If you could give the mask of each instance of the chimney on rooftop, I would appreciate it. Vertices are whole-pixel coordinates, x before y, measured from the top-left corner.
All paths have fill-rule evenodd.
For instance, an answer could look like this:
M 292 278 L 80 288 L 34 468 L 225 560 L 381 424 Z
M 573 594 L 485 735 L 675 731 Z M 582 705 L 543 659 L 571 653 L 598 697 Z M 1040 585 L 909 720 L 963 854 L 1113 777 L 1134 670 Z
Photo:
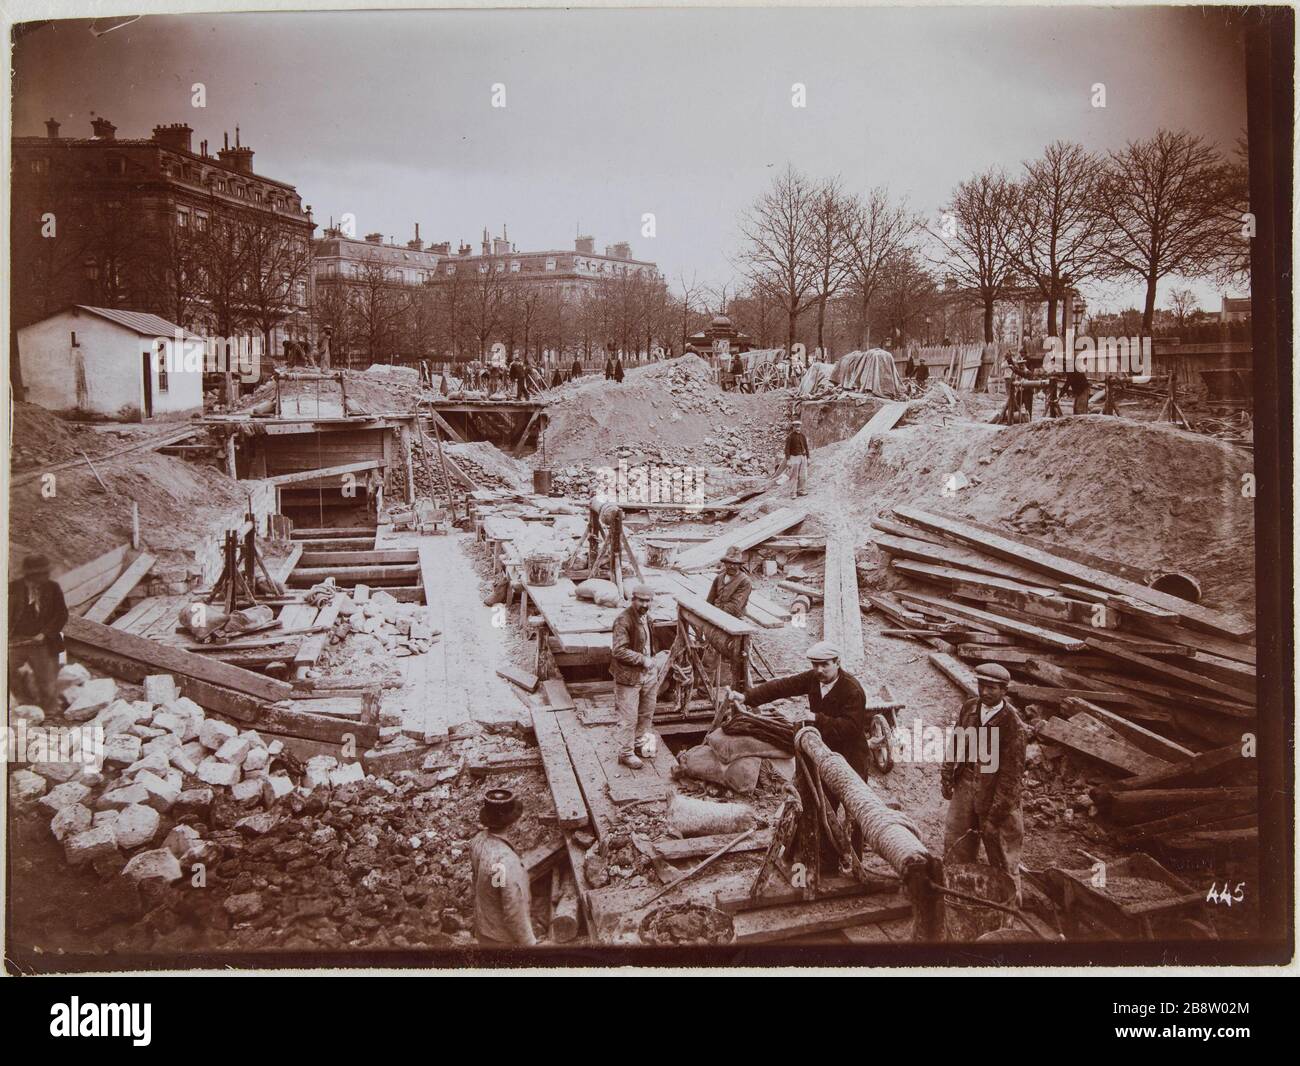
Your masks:
M 93 135 L 94 139 L 107 140 L 115 140 L 116 126 L 103 117 L 99 117 L 92 120 Z
M 59 135 L 60 123 L 53 118 L 49 118 L 45 123 L 48 139 L 59 139 Z
M 157 126 L 153 128 L 152 137 L 155 142 L 173 150 L 191 152 L 191 138 L 193 131 L 189 125 L 184 123 L 175 123 L 164 126 Z
M 240 173 L 253 174 L 252 161 L 254 153 L 252 149 L 240 144 L 239 127 L 236 126 L 236 143 L 234 148 L 230 148 L 228 132 L 224 134 L 224 148 L 218 152 L 218 159 L 224 164 Z
M 578 236 L 575 241 L 575 250 L 579 253 L 591 255 L 594 254 L 594 236 Z
M 418 251 L 423 250 L 424 244 L 419 235 L 419 225 L 417 221 L 415 224 L 415 235 L 413 240 L 407 242 L 407 248 Z
M 450 246 L 451 246 L 449 241 L 429 245 L 429 250 L 432 252 L 442 256 L 451 256 Z

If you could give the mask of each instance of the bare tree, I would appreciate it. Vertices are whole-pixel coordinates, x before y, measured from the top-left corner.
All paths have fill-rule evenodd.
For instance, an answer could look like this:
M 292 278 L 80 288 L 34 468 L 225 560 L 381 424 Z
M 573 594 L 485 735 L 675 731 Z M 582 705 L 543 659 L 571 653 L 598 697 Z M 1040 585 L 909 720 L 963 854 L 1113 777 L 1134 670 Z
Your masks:
M 1183 288 L 1174 291 L 1171 295 L 1170 302 L 1170 308 L 1175 326 L 1181 330 L 1187 325 L 1199 311 L 1197 298 L 1193 291 L 1187 288 Z
M 263 216 L 250 215 L 240 221 L 238 238 L 244 245 L 247 277 L 246 294 L 249 320 L 261 332 L 264 351 L 272 358 L 271 341 L 274 330 L 298 311 L 305 304 L 305 290 L 312 262 L 310 247 L 305 236 Z
M 685 352 L 687 341 L 691 333 L 693 306 L 703 300 L 706 290 L 706 286 L 699 282 L 697 273 L 693 272 L 688 282 L 683 272 L 679 274 L 678 283 L 682 294 L 680 308 L 681 313 L 680 322 L 680 329 L 681 351 Z
M 1209 276 L 1222 268 L 1225 257 L 1241 237 L 1229 224 L 1232 216 L 1223 160 L 1215 149 L 1196 134 L 1161 130 L 1151 140 L 1130 142 L 1122 151 L 1112 151 L 1099 191 L 1099 205 L 1107 226 L 1099 244 L 1103 263 L 1111 276 L 1140 278 L 1147 288 L 1141 330 L 1151 332 L 1158 284 L 1165 276 Z
M 387 355 L 393 355 L 404 330 L 404 323 L 412 302 L 412 293 L 409 288 L 401 284 L 396 274 L 377 260 L 364 260 L 358 263 L 355 276 L 351 280 L 352 298 L 359 345 L 371 363 L 379 362 Z
M 837 179 L 830 179 L 817 188 L 813 196 L 808 246 L 810 258 L 815 268 L 816 344 L 821 360 L 826 358 L 825 338 L 827 306 L 851 275 L 854 255 L 853 248 L 859 213 L 853 200 L 845 194 Z
M 1098 239 L 1104 228 L 1104 219 L 1098 209 L 1098 188 L 1104 169 L 1102 161 L 1079 145 L 1058 140 L 1047 147 L 1042 157 L 1026 164 L 1012 221 L 1009 253 L 1016 270 L 1036 286 L 1047 304 L 1047 335 L 1058 336 L 1058 306 L 1067 288 L 1097 274 L 1103 260 Z
M 872 305 L 880 286 L 885 265 L 893 260 L 916 235 L 921 226 L 920 220 L 907 208 L 905 199 L 894 204 L 885 187 L 877 187 L 854 202 L 848 251 L 848 289 L 857 311 L 857 334 L 859 347 L 866 349 L 870 344 L 870 324 Z
M 806 177 L 788 165 L 785 171 L 774 179 L 773 186 L 750 207 L 741 220 L 741 232 L 746 244 L 741 256 L 741 267 L 754 284 L 763 288 L 781 307 L 787 318 L 786 351 L 793 351 L 799 315 L 817 299 L 817 265 L 812 256 L 810 246 L 814 225 L 817 191 Z
M 994 341 L 994 305 L 1002 296 L 1014 275 L 1014 264 L 1009 249 L 1017 198 L 1016 188 L 999 169 L 987 171 L 959 184 L 947 206 L 942 209 L 938 225 L 930 231 L 944 252 L 943 266 L 957 285 L 969 289 L 983 307 L 985 344 Z

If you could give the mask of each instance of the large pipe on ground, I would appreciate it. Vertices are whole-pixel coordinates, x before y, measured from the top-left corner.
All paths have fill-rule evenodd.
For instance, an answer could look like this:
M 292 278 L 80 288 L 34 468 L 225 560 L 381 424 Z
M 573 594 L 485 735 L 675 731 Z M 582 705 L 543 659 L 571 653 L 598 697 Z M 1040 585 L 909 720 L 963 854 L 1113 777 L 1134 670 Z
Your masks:
M 818 774 L 824 788 L 838 800 L 861 830 L 864 842 L 898 873 L 913 908 L 913 939 L 942 941 L 944 928 L 943 898 L 932 886 L 943 883 L 942 862 L 928 851 L 905 815 L 888 807 L 843 757 L 829 748 L 816 728 L 806 725 L 795 734 L 794 746 L 805 755 Z

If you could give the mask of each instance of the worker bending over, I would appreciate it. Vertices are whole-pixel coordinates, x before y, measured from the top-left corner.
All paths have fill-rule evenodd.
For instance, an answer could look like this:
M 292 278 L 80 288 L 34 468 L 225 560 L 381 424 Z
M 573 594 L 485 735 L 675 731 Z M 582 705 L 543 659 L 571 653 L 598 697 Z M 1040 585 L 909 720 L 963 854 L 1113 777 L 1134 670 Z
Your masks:
M 470 843 L 470 858 L 474 896 L 473 932 L 479 944 L 486 947 L 532 946 L 537 943 L 531 920 L 531 897 L 528 875 L 521 859 L 504 834 L 522 814 L 522 802 L 508 789 L 491 789 L 486 793 L 480 814 L 480 821 L 484 828 Z
M 942 797 L 950 802 L 945 827 L 945 862 L 973 863 L 982 840 L 989 864 L 1013 877 L 1020 897 L 1019 863 L 1023 834 L 1021 803 L 1025 762 L 1026 730 L 1014 707 L 1005 698 L 1011 674 L 1000 664 L 986 662 L 975 669 L 979 695 L 964 702 L 958 714 L 955 734 L 947 746 L 941 774 Z M 987 737 L 980 738 L 980 731 L 987 731 Z
M 723 557 L 721 570 L 713 582 L 706 597 L 708 603 L 739 619 L 743 618 L 753 587 L 752 580 L 743 568 L 744 552 L 735 545 L 728 547 Z

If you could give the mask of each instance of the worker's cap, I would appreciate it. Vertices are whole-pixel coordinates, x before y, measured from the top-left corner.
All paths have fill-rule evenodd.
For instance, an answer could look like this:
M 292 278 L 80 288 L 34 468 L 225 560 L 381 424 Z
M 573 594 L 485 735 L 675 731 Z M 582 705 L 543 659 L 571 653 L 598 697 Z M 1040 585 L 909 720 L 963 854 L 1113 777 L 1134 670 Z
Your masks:
M 1006 684 L 1010 682 L 1011 678 L 1009 671 L 1001 665 L 996 663 L 985 663 L 979 665 L 975 670 L 976 680 L 984 680 L 1000 684 Z
M 633 597 L 644 597 L 652 599 L 656 595 L 654 590 L 649 584 L 641 582 L 633 586 L 631 593 Z
M 517 798 L 511 790 L 499 788 L 487 790 L 480 813 L 480 823 L 490 828 L 504 829 L 517 820 L 523 812 L 523 802 Z
M 807 650 L 806 655 L 809 660 L 815 662 L 838 660 L 841 656 L 839 648 L 831 642 L 822 641 L 815 644 Z
M 727 548 L 723 557 L 724 562 L 743 564 L 745 560 L 744 551 L 737 546 L 733 545 Z
M 26 557 L 23 562 L 22 567 L 23 576 L 48 576 L 51 571 L 51 563 L 47 555 L 36 553 Z

